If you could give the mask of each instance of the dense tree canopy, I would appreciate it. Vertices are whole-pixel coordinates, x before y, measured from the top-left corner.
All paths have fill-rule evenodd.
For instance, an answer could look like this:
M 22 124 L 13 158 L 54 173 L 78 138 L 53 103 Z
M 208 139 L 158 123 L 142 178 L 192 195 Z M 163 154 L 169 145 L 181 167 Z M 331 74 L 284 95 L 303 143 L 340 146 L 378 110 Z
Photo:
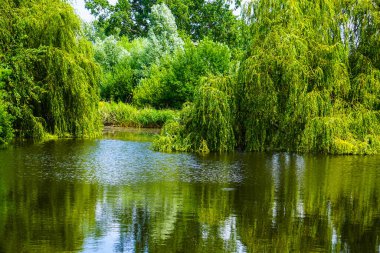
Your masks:
M 250 26 L 250 44 L 241 63 L 233 85 L 235 92 L 226 93 L 225 89 L 218 89 L 218 85 L 212 86 L 230 98 L 216 104 L 216 99 L 205 99 L 201 104 L 195 103 L 190 106 L 195 114 L 207 107 L 214 108 L 220 111 L 231 111 L 223 108 L 237 108 L 233 121 L 214 113 L 207 119 L 208 125 L 223 125 L 227 130 L 234 121 L 234 139 L 238 142 L 231 142 L 226 146 L 226 142 L 219 142 L 223 137 L 210 136 L 210 131 L 202 131 L 202 123 L 191 129 L 184 127 L 177 128 L 177 144 L 189 137 L 196 136 L 197 143 L 193 143 L 185 148 L 175 148 L 182 145 L 173 145 L 174 149 L 198 150 L 199 146 L 205 146 L 203 139 L 212 151 L 232 150 L 238 146 L 248 150 L 284 150 L 346 154 L 363 154 L 378 153 L 380 149 L 380 126 L 379 103 L 380 93 L 378 65 L 379 46 L 379 5 L 372 1 L 351 1 L 339 2 L 327 0 L 319 1 L 299 1 L 289 0 L 277 1 L 263 0 L 252 2 L 246 10 L 245 15 Z M 199 96 L 210 97 L 217 93 L 214 89 L 200 88 Z M 188 116 L 184 113 L 181 120 L 185 123 Z
M 210 75 L 223 75 L 228 73 L 230 65 L 231 54 L 230 50 L 226 45 L 205 39 L 199 42 L 198 45 L 194 45 L 191 41 L 187 41 L 184 50 L 179 50 L 171 57 L 166 57 L 158 64 L 153 65 L 150 71 L 149 77 L 143 79 L 134 91 L 134 102 L 140 106 L 148 104 L 158 108 L 166 107 L 181 108 L 183 103 L 188 101 L 192 101 L 196 87 L 198 87 L 203 77 Z
M 9 72 L 3 80 L 2 88 L 6 95 L 1 97 L 7 102 L 7 110 L 14 118 L 13 126 L 19 136 L 41 138 L 47 133 L 61 136 L 68 134 L 75 136 L 84 136 L 96 134 L 99 130 L 99 125 L 97 112 L 98 96 L 97 80 L 98 76 L 98 68 L 93 59 L 91 44 L 80 36 L 80 22 L 70 5 L 59 0 L 48 1 L 44 0 L 20 1 L 2 0 L 0 10 L 0 58 L 2 67 Z M 2 116 L 0 122 L 4 122 L 4 116 Z
M 145 0 L 118 0 L 115 5 L 110 4 L 107 0 L 85 0 L 86 6 L 97 19 L 95 22 L 96 29 L 104 32 L 106 36 L 114 35 L 121 36 L 127 36 L 131 39 L 139 37 L 147 37 L 150 28 L 149 17 L 153 5 L 164 3 L 167 5 L 175 17 L 177 26 L 181 33 L 189 35 L 194 40 L 199 40 L 208 37 L 219 42 L 224 42 L 233 47 L 238 42 L 239 32 L 239 22 L 232 11 L 240 5 L 240 1 L 234 1 L 218 0 L 212 1 L 198 0 L 194 1 L 184 0 L 155 0 L 151 1 Z
M 371 32 L 364 18 L 359 20 L 355 27 L 351 27 L 351 20 L 355 20 L 362 7 L 370 19 L 377 7 L 373 4 L 351 2 L 341 5 L 334 1 L 289 1 L 270 3 L 266 1 L 255 2 L 252 6 L 253 14 L 252 32 L 253 36 L 252 48 L 248 52 L 248 56 L 242 67 L 243 94 L 241 108 L 242 114 L 245 119 L 243 128 L 245 145 L 248 150 L 280 149 L 337 153 L 372 153 L 379 149 L 379 114 L 372 97 L 379 97 L 378 78 L 372 75 L 374 68 L 355 59 L 359 48 L 375 48 L 367 38 Z M 354 73 L 357 65 L 367 68 L 365 74 Z M 358 89 L 358 78 L 362 86 Z M 360 99 L 352 99 L 359 94 Z M 361 94 L 366 94 L 365 99 Z
M 132 102 L 133 89 L 138 85 L 141 79 L 151 75 L 150 65 L 160 65 L 162 58 L 171 58 L 174 53 L 183 49 L 183 40 L 179 37 L 176 24 L 173 16 L 169 8 L 164 4 L 160 4 L 152 7 L 152 11 L 149 16 L 150 24 L 148 36 L 145 38 L 140 38 L 129 41 L 127 37 L 123 37 L 118 41 L 112 35 L 103 39 L 97 38 L 95 42 L 95 59 L 101 66 L 103 70 L 103 76 L 100 89 L 102 98 L 106 100 L 112 100 L 126 102 Z

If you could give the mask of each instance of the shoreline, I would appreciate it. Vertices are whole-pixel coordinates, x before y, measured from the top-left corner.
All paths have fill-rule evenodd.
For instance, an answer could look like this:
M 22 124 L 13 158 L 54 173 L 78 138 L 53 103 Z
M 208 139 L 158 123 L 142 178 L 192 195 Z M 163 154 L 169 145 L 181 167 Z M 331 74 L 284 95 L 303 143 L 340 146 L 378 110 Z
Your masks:
M 134 127 L 130 127 L 112 126 L 104 126 L 103 131 L 102 129 L 102 134 L 106 134 L 123 133 L 127 133 L 146 134 L 160 134 L 161 128 L 146 128 L 140 127 L 142 128 Z

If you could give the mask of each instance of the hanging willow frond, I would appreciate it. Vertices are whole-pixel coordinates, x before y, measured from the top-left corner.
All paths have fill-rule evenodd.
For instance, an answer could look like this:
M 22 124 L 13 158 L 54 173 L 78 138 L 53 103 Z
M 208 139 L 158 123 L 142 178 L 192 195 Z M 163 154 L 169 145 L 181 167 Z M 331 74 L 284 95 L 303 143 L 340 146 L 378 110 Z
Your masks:
M 2 61 L 12 72 L 7 81 L 5 86 L 11 106 L 10 112 L 15 116 L 14 126 L 21 136 L 41 139 L 47 133 L 62 136 L 68 135 L 77 136 L 88 136 L 98 134 L 100 129 L 99 118 L 97 114 L 98 98 L 98 81 L 99 69 L 93 60 L 92 48 L 90 43 L 80 37 L 80 21 L 69 4 L 59 0 L 41 0 L 23 1 L 3 0 L 0 9 L 0 53 L 3 57 Z

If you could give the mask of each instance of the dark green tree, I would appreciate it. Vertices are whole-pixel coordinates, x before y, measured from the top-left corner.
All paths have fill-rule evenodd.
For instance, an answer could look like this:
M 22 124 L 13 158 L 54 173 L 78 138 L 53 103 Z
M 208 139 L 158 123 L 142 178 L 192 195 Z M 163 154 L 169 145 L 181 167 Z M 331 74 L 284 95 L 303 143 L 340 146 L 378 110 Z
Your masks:
M 121 36 L 127 36 L 131 39 L 138 37 L 147 37 L 149 29 L 149 16 L 152 6 L 156 4 L 165 3 L 169 8 L 175 17 L 178 28 L 181 33 L 189 35 L 194 40 L 199 40 L 208 37 L 214 41 L 226 43 L 230 46 L 236 46 L 240 43 L 241 23 L 232 11 L 239 6 L 240 1 L 231 1 L 221 0 L 211 1 L 199 0 L 193 1 L 187 0 L 183 1 L 177 0 L 155 0 L 151 1 L 145 0 L 118 0 L 115 5 L 109 4 L 107 0 L 85 0 L 86 6 L 97 19 L 94 24 L 97 29 L 103 31 L 106 36 L 114 35 Z
M 141 36 L 144 32 L 144 28 L 138 25 L 134 22 L 132 13 L 133 11 L 131 4 L 128 0 L 118 0 L 115 5 L 110 4 L 107 0 L 85 0 L 85 4 L 86 8 L 90 10 L 91 14 L 95 16 L 96 20 L 94 23 L 94 27 L 98 34 L 103 34 L 106 36 L 127 36 L 131 38 Z

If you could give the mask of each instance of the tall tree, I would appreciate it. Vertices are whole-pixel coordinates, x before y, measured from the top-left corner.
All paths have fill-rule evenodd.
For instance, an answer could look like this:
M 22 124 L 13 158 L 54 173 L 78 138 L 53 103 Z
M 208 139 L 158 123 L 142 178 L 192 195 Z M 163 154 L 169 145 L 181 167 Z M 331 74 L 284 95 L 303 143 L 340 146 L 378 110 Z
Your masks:
M 178 49 L 182 48 L 184 43 L 182 39 L 178 36 L 177 26 L 173 15 L 169 8 L 164 4 L 157 4 L 152 7 L 151 12 L 149 16 L 150 26 L 148 36 L 148 40 L 150 45 L 149 54 L 152 60 L 157 59 L 166 55 L 174 53 Z
M 15 118 L 14 127 L 19 135 L 27 137 L 42 138 L 46 133 L 55 134 L 61 136 L 68 134 L 76 136 L 96 135 L 99 131 L 99 125 L 97 112 L 98 98 L 98 65 L 93 61 L 92 44 L 80 37 L 80 21 L 69 4 L 59 0 L 2 0 L 0 10 L 0 55 L 4 66 L 12 72 L 5 80 L 4 89 L 7 94 L 7 100 L 11 106 L 9 111 Z
M 240 1 L 235 1 L 217 0 L 213 1 L 199 0 L 194 1 L 186 0 L 155 0 L 151 1 L 145 0 L 120 0 L 114 5 L 109 4 L 107 0 L 86 0 L 86 6 L 97 19 L 95 26 L 99 29 L 104 31 L 107 36 L 112 35 L 127 36 L 131 39 L 138 37 L 144 37 L 148 35 L 149 27 L 149 14 L 153 5 L 161 3 L 165 3 L 174 15 L 178 28 L 181 32 L 187 34 L 194 40 L 199 40 L 208 37 L 215 41 L 226 43 L 231 46 L 235 46 L 239 39 L 239 22 L 233 11 L 240 3 Z
M 350 46 L 350 64 L 352 87 L 350 94 L 352 101 L 356 103 L 363 103 L 368 108 L 374 108 L 380 111 L 380 98 L 379 94 L 380 90 L 380 36 L 379 32 L 380 28 L 380 1 L 363 1 L 346 1 L 342 8 L 348 17 L 346 22 L 341 25 L 349 32 L 345 37 Z
M 350 16 L 344 12 L 338 2 L 329 0 L 313 1 L 301 1 L 285 0 L 277 2 L 263 0 L 252 3 L 252 24 L 253 42 L 242 68 L 243 80 L 242 114 L 245 119 L 243 128 L 245 144 L 248 150 L 285 149 L 320 152 L 341 153 L 374 153 L 379 147 L 379 121 L 378 114 L 372 105 L 367 106 L 368 98 L 354 104 L 350 97 L 354 94 L 367 93 L 369 87 L 363 87 L 362 91 L 357 90 L 353 92 L 354 85 L 351 81 L 349 58 L 352 52 L 344 38 L 356 31 L 347 25 Z M 351 9 L 356 7 L 350 4 Z M 378 92 L 372 94 L 379 96 Z
M 140 24 L 134 22 L 132 13 L 134 12 L 132 8 L 131 3 L 127 0 L 118 0 L 115 5 L 110 4 L 107 0 L 85 0 L 85 4 L 86 8 L 90 10 L 92 15 L 94 15 L 97 19 L 94 24 L 95 28 L 99 34 L 104 33 L 105 36 L 127 36 L 131 38 L 138 37 L 145 34 L 144 32 L 145 28 Z
M 379 101 L 380 95 L 379 48 L 379 2 L 363 0 L 359 1 L 307 0 L 252 1 L 245 15 L 250 25 L 251 43 L 238 71 L 238 78 L 230 85 L 235 91 L 230 93 L 227 89 L 213 85 L 218 90 L 230 96 L 230 100 L 226 99 L 217 106 L 221 108 L 237 108 L 233 115 L 234 119 L 228 120 L 222 117 L 208 118 L 208 125 L 216 125 L 234 121 L 235 138 L 237 144 L 249 151 L 278 150 L 288 150 L 304 152 L 318 152 L 340 154 L 371 154 L 380 152 L 380 124 Z M 213 102 L 209 98 L 217 91 L 201 87 L 200 96 L 202 103 L 192 105 L 189 115 L 182 115 L 182 122 L 186 122 L 186 118 L 192 118 L 207 105 L 212 106 Z M 201 137 L 202 129 L 201 124 L 189 130 L 182 126 L 178 127 L 176 143 L 186 142 L 189 136 L 207 140 L 209 131 Z M 223 144 L 211 145 L 211 150 L 224 150 Z M 214 138 L 211 143 L 217 143 Z M 234 148 L 229 145 L 227 149 Z

